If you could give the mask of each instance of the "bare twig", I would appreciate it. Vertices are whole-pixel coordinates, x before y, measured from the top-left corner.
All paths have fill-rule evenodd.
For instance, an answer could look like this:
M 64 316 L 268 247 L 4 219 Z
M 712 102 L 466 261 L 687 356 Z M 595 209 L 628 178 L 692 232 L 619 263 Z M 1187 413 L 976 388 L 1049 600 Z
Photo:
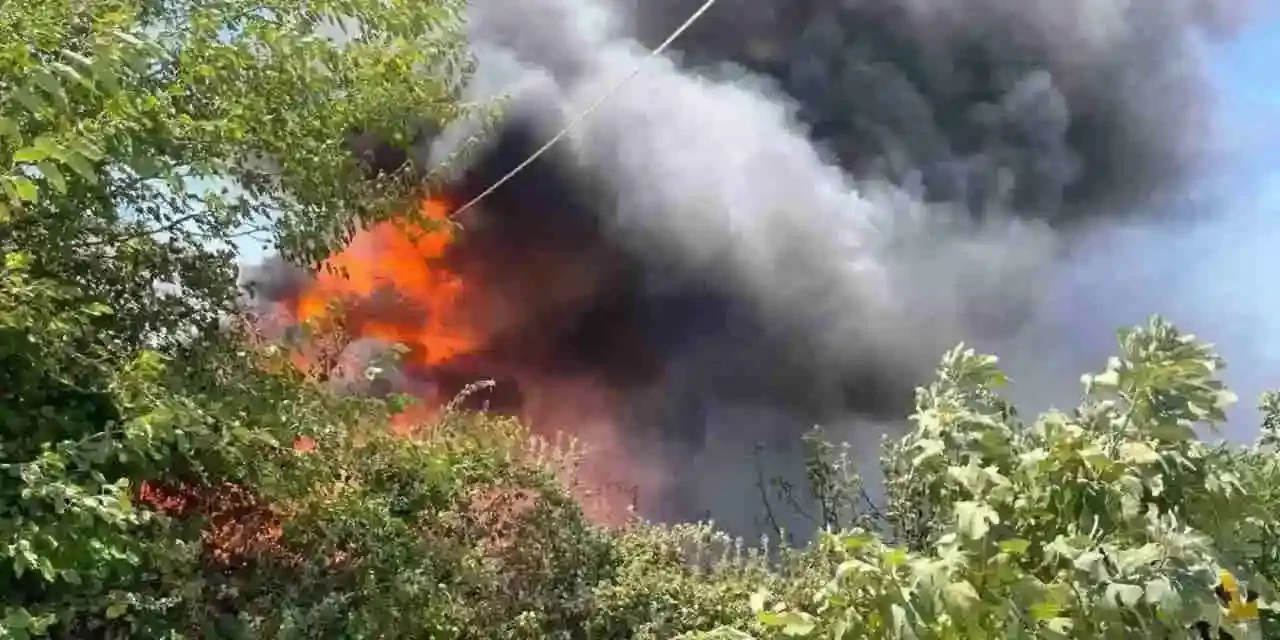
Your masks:
M 760 452 L 763 445 L 757 444 L 753 457 L 756 469 L 756 485 L 765 510 L 766 518 L 768 523 L 780 539 L 782 535 L 782 530 L 773 512 L 772 505 L 765 487 L 764 474 L 764 470 L 760 458 Z

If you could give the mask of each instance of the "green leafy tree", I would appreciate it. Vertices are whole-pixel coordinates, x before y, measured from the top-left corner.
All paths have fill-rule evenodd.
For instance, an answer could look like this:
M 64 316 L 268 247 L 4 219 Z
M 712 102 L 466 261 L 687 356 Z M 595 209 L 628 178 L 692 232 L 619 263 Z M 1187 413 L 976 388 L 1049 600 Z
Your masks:
M 0 637 L 218 637 L 663 638 L 701 632 L 710 637 L 1159 637 L 1224 631 L 1243 639 L 1270 622 L 1270 585 L 1280 579 L 1280 399 L 1265 397 L 1263 438 L 1246 449 L 1204 443 L 1195 433 L 1220 421 L 1231 397 L 1215 376 L 1222 364 L 1209 348 L 1160 321 L 1120 334 L 1120 355 L 1085 383 L 1087 399 L 1075 412 L 1044 414 L 1028 426 L 996 392 L 1005 381 L 992 359 L 961 348 L 946 355 L 935 382 L 919 392 L 913 431 L 884 451 L 887 504 L 872 504 L 842 450 L 811 437 L 808 475 L 824 535 L 811 547 L 774 549 L 727 538 L 707 526 L 593 527 L 564 488 L 573 457 L 535 442 L 514 421 L 448 410 L 420 441 L 390 437 L 385 426 L 404 401 L 340 397 L 291 365 L 288 352 L 256 339 L 238 308 L 234 244 L 245 235 L 263 239 L 296 263 L 314 264 L 348 239 L 356 225 L 384 219 L 435 175 L 423 166 L 378 174 L 361 165 L 348 143 L 363 132 L 407 145 L 419 131 L 488 111 L 457 99 L 469 69 L 457 0 L 280 2 L 263 0 L 34 0 L 0 7 Z
M 0 374 L 0 633 L 17 637 L 48 632 L 67 636 L 196 633 L 221 598 L 203 574 L 208 541 L 200 521 L 185 522 L 137 504 L 143 487 L 241 485 L 262 496 L 295 494 L 309 476 L 289 444 L 303 433 L 326 447 L 347 437 L 342 428 L 386 411 L 374 404 L 331 398 L 278 366 L 279 355 L 255 349 L 238 323 L 234 242 L 247 234 L 262 237 L 296 262 L 315 262 L 344 241 L 358 223 L 384 216 L 417 186 L 404 172 L 370 178 L 343 143 L 352 132 L 369 132 L 404 143 L 423 122 L 439 126 L 473 111 L 457 100 L 469 64 L 458 17 L 461 4 L 450 0 L 308 2 L 233 0 L 37 0 L 0 6 Z
M 1210 428 L 1224 419 L 1223 408 L 1235 400 L 1216 377 L 1223 362 L 1206 346 L 1157 318 L 1145 326 L 1119 333 L 1120 351 L 1102 373 L 1083 377 L 1087 399 L 1073 413 L 1049 412 L 1025 426 L 995 391 L 1006 382 L 994 359 L 960 347 L 945 356 L 936 382 L 918 392 L 914 432 L 886 447 L 884 461 L 888 494 L 884 531 L 828 531 L 819 547 L 838 561 L 831 578 L 806 601 L 789 601 L 761 592 L 751 601 L 757 619 L 742 632 L 724 628 L 703 637 L 746 638 L 753 628 L 759 637 L 912 638 L 1042 637 L 1046 638 L 1187 637 L 1192 633 L 1260 638 L 1257 595 L 1274 577 L 1275 501 L 1275 454 L 1263 445 L 1241 451 L 1200 441 L 1195 428 Z M 1276 401 L 1270 395 L 1263 403 L 1273 421 Z

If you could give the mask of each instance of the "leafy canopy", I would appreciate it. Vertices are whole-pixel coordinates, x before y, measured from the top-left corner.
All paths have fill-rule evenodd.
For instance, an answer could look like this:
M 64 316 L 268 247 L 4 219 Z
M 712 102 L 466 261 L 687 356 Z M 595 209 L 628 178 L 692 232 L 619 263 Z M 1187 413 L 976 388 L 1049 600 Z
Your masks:
M 401 175 L 367 176 L 344 144 L 350 133 L 367 131 L 405 142 L 423 122 L 439 126 L 470 112 L 456 97 L 469 65 L 459 21 L 460 3 L 452 0 L 297 2 L 237 0 L 37 0 L 0 4 L 0 427 L 0 636 L 130 634 L 157 637 L 167 631 L 197 632 L 220 597 L 205 575 L 208 540 L 198 521 L 182 522 L 138 505 L 148 487 L 238 484 L 264 495 L 300 493 L 309 476 L 288 444 L 303 434 L 326 445 L 347 438 L 347 428 L 383 411 L 372 404 L 333 398 L 286 372 L 280 356 L 255 348 L 240 327 L 233 243 L 244 236 L 261 237 L 294 261 L 314 262 L 341 244 L 361 220 L 377 219 L 415 187 Z
M 456 0 L 34 0 L 0 7 L 0 637 L 221 637 L 670 638 L 686 632 L 711 637 L 941 638 L 1181 636 L 1198 626 L 1247 638 L 1270 620 L 1271 585 L 1280 577 L 1280 398 L 1265 397 L 1263 439 L 1246 450 L 1206 444 L 1195 433 L 1220 421 L 1231 397 L 1215 376 L 1223 365 L 1208 347 L 1159 320 L 1120 334 L 1120 355 L 1085 382 L 1086 400 L 1074 413 L 1051 412 L 1026 425 L 996 392 L 1005 382 L 993 359 L 961 348 L 946 354 L 936 381 L 919 393 L 913 431 L 884 450 L 887 503 L 871 505 L 846 459 L 814 439 L 809 470 L 827 528 L 818 545 L 769 553 L 699 526 L 600 529 L 589 524 L 561 482 L 573 462 L 530 442 L 516 423 L 449 412 L 425 441 L 390 438 L 385 426 L 397 403 L 336 396 L 292 366 L 287 353 L 255 340 L 238 306 L 233 245 L 243 237 L 263 238 L 296 263 L 316 263 L 365 222 L 382 219 L 420 186 L 423 168 L 370 176 L 346 143 L 366 131 L 397 143 L 485 108 L 459 103 L 458 92 L 470 69 Z
M 1050 412 L 1025 425 L 995 391 L 1007 382 L 993 358 L 960 347 L 945 355 L 936 382 L 918 392 L 913 432 L 886 447 L 884 459 L 888 499 L 880 532 L 861 529 L 827 532 L 819 546 L 837 562 L 831 577 L 807 602 L 774 601 L 763 591 L 752 600 L 759 637 L 890 638 L 1035 638 L 1185 637 L 1193 628 L 1237 638 L 1258 637 L 1259 602 L 1266 603 L 1274 579 L 1276 500 L 1257 500 L 1265 479 L 1276 480 L 1276 455 L 1263 445 L 1241 451 L 1200 441 L 1195 428 L 1212 428 L 1224 419 L 1223 408 L 1235 400 L 1216 377 L 1224 364 L 1209 347 L 1158 319 L 1119 334 L 1120 352 L 1100 374 L 1083 376 L 1086 398 L 1073 413 Z M 748 638 L 748 633 L 723 628 L 702 638 Z M 1265 401 L 1274 418 L 1274 396 Z

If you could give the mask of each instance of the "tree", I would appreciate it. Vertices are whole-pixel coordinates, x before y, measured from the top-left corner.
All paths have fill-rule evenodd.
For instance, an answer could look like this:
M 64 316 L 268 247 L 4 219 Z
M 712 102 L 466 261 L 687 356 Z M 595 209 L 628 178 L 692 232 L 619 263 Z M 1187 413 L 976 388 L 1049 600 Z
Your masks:
M 919 392 L 914 431 L 886 448 L 887 503 L 867 512 L 859 481 L 835 449 L 813 440 L 810 473 L 828 531 L 812 548 L 774 550 L 742 544 L 703 526 L 636 525 L 617 531 L 591 526 L 562 484 L 573 457 L 535 442 L 512 420 L 447 410 L 424 441 L 392 438 L 385 425 L 402 402 L 337 396 L 292 367 L 280 347 L 260 341 L 240 322 L 232 244 L 242 234 L 264 236 L 293 262 L 314 264 L 347 239 L 355 225 L 383 219 L 421 188 L 425 167 L 369 171 L 347 149 L 357 132 L 407 144 L 423 122 L 435 127 L 482 109 L 457 102 L 468 64 L 455 0 L 278 2 L 273 0 L 40 0 L 0 5 L 0 609 L 0 637 L 187 637 L 667 638 L 700 631 L 711 637 L 1111 637 L 1181 633 L 1198 624 L 1247 637 L 1258 614 L 1269 624 L 1271 585 L 1280 579 L 1279 400 L 1264 398 L 1264 437 L 1242 450 L 1200 442 L 1192 428 L 1218 422 L 1229 396 L 1215 376 L 1222 364 L 1209 348 L 1158 320 L 1120 335 L 1121 354 L 1085 381 L 1087 399 L 1074 413 L 1049 412 L 1027 426 L 995 392 L 1004 381 L 992 358 L 959 348 L 945 356 L 937 381 Z
M 1207 637 L 1260 637 L 1259 610 L 1276 578 L 1274 525 L 1279 502 L 1272 496 L 1278 460 L 1267 442 L 1243 451 L 1200 441 L 1193 427 L 1211 427 L 1224 419 L 1222 409 L 1235 399 L 1215 377 L 1223 362 L 1206 346 L 1157 318 L 1145 326 L 1120 332 L 1121 355 L 1111 359 L 1102 373 L 1083 377 L 1087 399 L 1073 413 L 1049 412 L 1025 426 L 995 391 L 1006 382 L 994 359 L 959 347 L 945 356 L 936 382 L 918 392 L 914 431 L 886 448 L 884 460 L 889 498 L 882 530 L 829 531 L 819 546 L 835 562 L 833 576 L 805 602 L 779 601 L 762 592 L 752 600 L 759 637 L 894 638 L 1045 637 L 1053 638 L 1186 637 L 1193 628 Z M 749 638 L 745 632 L 721 629 L 705 638 Z M 1273 421 L 1276 400 L 1270 395 L 1263 403 Z
M 358 223 L 379 218 L 418 187 L 401 173 L 368 177 L 342 143 L 354 130 L 405 143 L 421 120 L 442 124 L 471 112 L 457 98 L 469 64 L 455 0 L 308 2 L 236 0 L 38 0 L 0 5 L 0 381 L 0 631 L 17 637 L 41 633 L 158 635 L 216 617 L 203 608 L 218 599 L 203 576 L 201 528 L 138 505 L 138 499 L 174 498 L 164 489 L 248 486 L 252 495 L 297 493 L 309 466 L 288 445 L 301 433 L 326 445 L 349 436 L 340 428 L 386 411 L 369 403 L 331 398 L 270 363 L 280 356 L 252 348 L 238 318 L 234 241 L 245 235 L 263 236 L 295 262 L 315 262 L 344 241 Z

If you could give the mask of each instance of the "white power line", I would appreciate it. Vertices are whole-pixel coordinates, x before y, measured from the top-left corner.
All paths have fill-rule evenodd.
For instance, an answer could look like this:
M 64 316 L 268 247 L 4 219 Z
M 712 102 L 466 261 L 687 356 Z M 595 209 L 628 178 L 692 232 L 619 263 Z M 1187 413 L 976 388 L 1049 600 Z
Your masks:
M 689 18 L 676 29 L 658 46 L 637 62 L 629 74 L 621 79 L 606 91 L 596 100 L 572 119 L 556 134 L 527 158 L 479 194 L 451 213 L 449 217 L 454 217 L 466 211 L 491 194 L 537 159 L 558 142 L 576 126 L 582 122 L 615 93 L 640 73 L 645 63 L 652 58 L 659 55 L 715 4 L 718 0 L 706 0 Z

